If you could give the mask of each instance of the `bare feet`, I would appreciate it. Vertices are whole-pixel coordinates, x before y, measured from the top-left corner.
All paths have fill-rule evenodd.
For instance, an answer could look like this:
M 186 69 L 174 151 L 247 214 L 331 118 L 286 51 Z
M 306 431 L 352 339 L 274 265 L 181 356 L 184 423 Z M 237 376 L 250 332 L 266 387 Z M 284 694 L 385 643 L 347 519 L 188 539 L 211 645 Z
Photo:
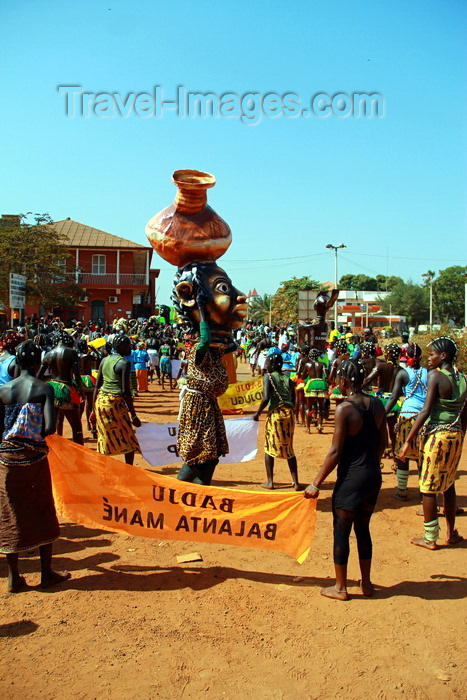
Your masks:
M 346 590 L 341 591 L 337 589 L 335 585 L 321 589 L 321 595 L 325 597 L 344 601 L 349 600 L 349 596 Z
M 397 489 L 395 493 L 393 494 L 393 498 L 404 501 L 408 500 L 408 494 L 407 489 Z
M 369 581 L 364 583 L 361 581 L 359 581 L 360 588 L 362 593 L 365 597 L 372 597 L 374 594 L 374 588 L 373 584 Z
M 43 590 L 50 587 L 61 583 L 71 578 L 71 573 L 60 574 L 51 570 L 49 573 L 42 575 L 41 579 L 41 583 L 40 585 Z
M 427 541 L 423 538 L 413 538 L 411 541 L 412 544 L 431 550 L 436 550 L 437 548 L 436 542 L 431 542 Z
M 266 482 L 262 484 L 261 483 L 261 487 L 269 490 L 274 490 L 274 486 L 272 482 Z
M 16 576 L 8 579 L 8 593 L 17 593 L 21 590 L 26 587 L 26 582 L 23 576 Z
M 302 491 L 304 487 L 300 484 L 295 482 L 293 482 L 292 485 L 295 491 Z
M 459 543 L 463 541 L 464 539 L 458 532 L 456 528 L 452 533 L 450 537 L 446 540 L 446 545 L 454 545 Z

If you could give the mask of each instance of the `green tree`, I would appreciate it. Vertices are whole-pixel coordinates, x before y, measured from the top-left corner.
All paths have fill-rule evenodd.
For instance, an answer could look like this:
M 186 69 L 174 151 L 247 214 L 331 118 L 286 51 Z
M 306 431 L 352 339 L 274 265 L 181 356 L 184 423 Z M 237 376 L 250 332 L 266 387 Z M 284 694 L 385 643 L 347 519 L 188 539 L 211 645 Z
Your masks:
M 320 283 L 306 275 L 300 278 L 294 277 L 290 280 L 282 282 L 281 285 L 274 295 L 272 301 L 273 322 L 282 324 L 289 323 L 298 324 L 298 292 L 304 290 L 316 290 L 320 289 Z
M 391 313 L 405 316 L 409 324 L 413 325 L 424 322 L 429 318 L 429 294 L 427 288 L 413 283 L 400 280 L 393 288 L 389 294 L 383 298 L 381 296 L 378 301 L 381 305 L 383 313 L 387 314 Z
M 390 292 L 398 283 L 403 281 L 401 277 L 395 276 L 377 275 L 376 277 L 377 287 L 377 291 L 386 291 Z
M 69 251 L 66 238 L 61 236 L 54 230 L 50 216 L 35 214 L 32 223 L 27 223 L 27 215 L 20 215 L 17 220 L 2 220 L 0 228 L 0 258 L 2 262 L 0 272 L 0 301 L 5 307 L 9 305 L 9 273 L 26 275 L 26 304 L 40 303 L 46 307 L 65 307 L 74 306 L 79 296 L 83 294 L 83 289 L 74 282 L 75 267 L 68 263 Z
M 439 271 L 439 277 L 433 281 L 433 305 L 436 316 L 442 324 L 452 321 L 455 325 L 460 327 L 464 325 L 465 283 L 467 271 L 467 266 L 453 266 Z
M 354 276 L 353 283 L 353 289 L 356 291 L 378 291 L 378 284 L 376 279 L 363 274 L 359 274 Z
M 259 321 L 264 323 L 269 322 L 270 314 L 272 310 L 272 295 L 265 294 L 257 298 L 249 305 L 248 314 L 248 318 L 254 321 Z
M 341 277 L 338 284 L 339 289 L 346 290 L 352 290 L 354 289 L 353 285 L 353 281 L 355 276 L 352 274 L 346 274 Z

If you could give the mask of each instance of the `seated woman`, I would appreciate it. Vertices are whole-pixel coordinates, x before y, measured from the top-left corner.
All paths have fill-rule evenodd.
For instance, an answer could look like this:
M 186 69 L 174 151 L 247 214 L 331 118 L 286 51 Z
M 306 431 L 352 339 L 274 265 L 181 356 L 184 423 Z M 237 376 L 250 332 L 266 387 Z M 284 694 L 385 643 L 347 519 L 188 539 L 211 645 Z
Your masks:
M 59 525 L 55 510 L 47 455 L 49 451 L 44 437 L 55 432 L 54 390 L 51 386 L 35 377 L 41 363 L 41 350 L 31 341 L 25 341 L 17 347 L 16 356 L 21 373 L 19 377 L 0 387 L 0 425 L 2 437 L 0 448 L 0 552 L 6 554 L 8 567 L 8 592 L 15 593 L 25 586 L 25 579 L 19 575 L 18 566 L 19 553 L 39 547 L 41 570 L 41 587 L 46 588 L 64 581 L 69 575 L 60 575 L 51 569 L 53 541 L 59 537 Z

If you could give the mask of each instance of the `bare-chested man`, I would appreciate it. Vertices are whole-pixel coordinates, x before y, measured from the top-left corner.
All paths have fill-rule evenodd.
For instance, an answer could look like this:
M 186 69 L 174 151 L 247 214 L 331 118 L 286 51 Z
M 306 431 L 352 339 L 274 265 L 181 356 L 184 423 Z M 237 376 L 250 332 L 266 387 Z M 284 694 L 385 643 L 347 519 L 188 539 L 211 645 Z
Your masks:
M 360 359 L 364 367 L 365 373 L 365 378 L 373 371 L 376 365 L 376 347 L 374 343 L 368 342 L 363 342 L 360 346 Z
M 336 406 L 340 404 L 345 398 L 340 391 L 337 380 L 337 373 L 342 363 L 346 360 L 350 358 L 350 355 L 347 343 L 344 338 L 339 338 L 335 344 L 335 351 L 336 357 L 332 364 L 329 376 L 329 385 L 336 385 L 332 392 L 331 397 L 335 402 Z
M 39 380 L 43 377 L 48 368 L 52 379 L 49 382 L 54 390 L 54 403 L 56 408 L 57 434 L 62 436 L 64 418 L 66 417 L 71 427 L 74 442 L 83 445 L 83 437 L 80 412 L 81 396 L 84 400 L 84 392 L 81 377 L 79 355 L 73 348 L 74 341 L 67 332 L 61 331 L 58 336 L 58 343 L 51 351 L 44 356 L 38 375 Z
M 398 363 L 401 353 L 401 349 L 397 343 L 389 343 L 384 348 L 384 359 L 377 362 L 373 370 L 366 378 L 363 383 L 363 389 L 367 388 L 377 381 L 377 388 L 376 395 L 381 397 L 384 404 L 388 401 L 393 390 L 396 377 L 401 369 Z M 387 450 L 385 455 L 389 457 L 394 457 L 395 436 L 395 426 L 397 419 L 397 413 L 390 413 L 387 417 L 387 423 L 392 450 Z
M 316 348 L 312 348 L 309 353 L 309 360 L 306 365 L 307 373 L 304 390 L 306 405 L 306 423 L 307 431 L 309 434 L 312 420 L 316 425 L 319 433 L 322 433 L 322 425 L 324 421 L 325 406 L 325 402 L 328 396 L 328 387 L 326 377 L 325 365 L 318 360 L 319 356 L 319 352 Z
M 77 348 L 80 365 L 80 372 L 83 389 L 85 393 L 85 402 L 82 402 L 80 408 L 80 415 L 82 416 L 85 409 L 86 413 L 87 427 L 92 433 L 93 438 L 97 439 L 97 433 L 96 426 L 91 424 L 90 419 L 93 408 L 93 396 L 95 384 L 95 380 L 92 374 L 93 367 L 95 362 L 94 358 L 90 355 L 88 345 L 86 339 L 80 339 L 77 343 Z
M 297 361 L 295 384 L 296 399 L 295 404 L 295 423 L 305 425 L 305 403 L 304 390 L 305 382 L 308 376 L 307 365 L 310 348 L 305 344 L 300 345 L 300 355 Z

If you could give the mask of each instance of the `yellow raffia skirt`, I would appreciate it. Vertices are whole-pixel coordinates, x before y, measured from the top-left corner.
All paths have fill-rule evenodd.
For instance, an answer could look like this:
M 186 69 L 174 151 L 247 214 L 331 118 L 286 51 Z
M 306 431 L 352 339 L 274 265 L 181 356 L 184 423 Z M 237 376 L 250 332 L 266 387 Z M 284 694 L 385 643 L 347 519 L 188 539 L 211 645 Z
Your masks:
M 395 446 L 394 450 L 396 458 L 403 446 L 415 421 L 415 417 L 405 417 L 399 416 L 395 428 L 395 432 L 396 436 L 395 441 Z M 409 450 L 406 456 L 407 460 L 414 460 L 418 462 L 420 458 L 419 445 L 419 440 L 417 436 L 411 440 L 409 444 Z
M 271 411 L 268 415 L 265 430 L 265 452 L 272 457 L 287 459 L 294 457 L 293 442 L 294 428 L 295 424 L 294 419 L 293 408 L 282 405 Z
M 134 429 L 131 423 L 126 403 L 122 395 L 107 394 L 100 391 L 95 403 L 96 424 L 98 436 L 97 447 L 98 452 L 109 455 L 126 454 L 135 451 L 140 453 L 140 449 Z
M 449 489 L 454 483 L 463 445 L 463 433 L 459 430 L 438 430 L 423 437 L 421 445 L 421 459 L 419 479 L 419 488 L 421 493 L 442 493 Z

